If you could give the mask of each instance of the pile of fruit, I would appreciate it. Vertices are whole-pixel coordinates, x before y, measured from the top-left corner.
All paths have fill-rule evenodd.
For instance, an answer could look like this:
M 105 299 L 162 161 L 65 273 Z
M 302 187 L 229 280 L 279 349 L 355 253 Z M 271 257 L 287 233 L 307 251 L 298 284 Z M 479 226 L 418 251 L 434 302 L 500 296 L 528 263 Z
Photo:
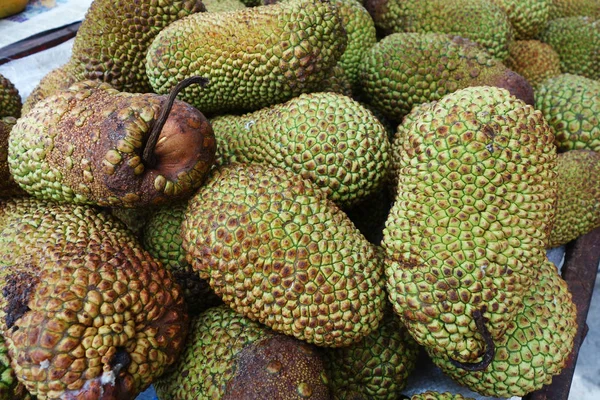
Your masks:
M 160 399 L 398 399 L 419 357 L 428 357 L 455 381 L 485 396 L 523 396 L 549 383 L 565 367 L 577 331 L 576 308 L 565 283 L 545 252 L 600 226 L 600 19 L 598 0 L 281 0 L 94 0 L 78 32 L 69 62 L 48 74 L 24 103 L 10 81 L 0 78 L 0 399 L 133 399 L 152 384 Z M 411 399 L 463 399 L 458 394 L 426 392 Z

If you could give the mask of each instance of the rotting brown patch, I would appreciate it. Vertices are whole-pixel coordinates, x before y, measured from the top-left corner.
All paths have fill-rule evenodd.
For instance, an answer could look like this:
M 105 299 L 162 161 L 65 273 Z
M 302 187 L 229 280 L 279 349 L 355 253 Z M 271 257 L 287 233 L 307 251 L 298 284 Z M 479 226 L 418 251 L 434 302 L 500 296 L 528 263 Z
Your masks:
M 7 328 L 10 329 L 20 317 L 30 310 L 28 304 L 31 296 L 40 281 L 38 277 L 31 273 L 21 271 L 17 271 L 6 276 L 4 287 L 2 289 L 2 294 L 7 304 L 4 310 L 6 314 L 5 321 Z

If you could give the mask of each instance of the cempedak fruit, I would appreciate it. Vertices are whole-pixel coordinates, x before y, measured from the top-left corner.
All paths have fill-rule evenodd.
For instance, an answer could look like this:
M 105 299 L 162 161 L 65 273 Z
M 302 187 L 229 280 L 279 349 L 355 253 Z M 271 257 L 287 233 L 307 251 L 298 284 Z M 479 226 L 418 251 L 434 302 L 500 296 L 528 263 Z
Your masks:
M 9 136 L 12 129 L 16 122 L 16 119 L 12 117 L 6 117 L 4 118 L 0 118 L 0 197 L 8 197 L 25 193 L 15 181 L 12 177 L 7 160 L 8 156 L 8 148 Z
M 7 78 L 1 75 L 0 76 L 0 118 L 6 117 L 10 117 L 19 118 L 21 114 L 22 105 L 20 96 L 18 91 L 12 82 Z
M 560 65 L 560 60 L 558 54 L 554 51 L 550 45 L 536 40 L 519 40 L 511 42 L 509 46 L 509 55 L 504 62 L 507 67 L 524 77 L 531 85 L 536 90 L 544 80 L 557 76 L 561 74 Z
M 532 39 L 536 37 L 540 31 L 544 29 L 549 17 L 550 8 L 552 0 L 489 0 L 505 11 L 510 22 L 514 30 L 514 39 L 521 40 Z
M 459 394 L 453 394 L 449 392 L 444 392 L 428 391 L 423 393 L 413 395 L 409 400 L 475 400 L 470 397 L 465 397 Z

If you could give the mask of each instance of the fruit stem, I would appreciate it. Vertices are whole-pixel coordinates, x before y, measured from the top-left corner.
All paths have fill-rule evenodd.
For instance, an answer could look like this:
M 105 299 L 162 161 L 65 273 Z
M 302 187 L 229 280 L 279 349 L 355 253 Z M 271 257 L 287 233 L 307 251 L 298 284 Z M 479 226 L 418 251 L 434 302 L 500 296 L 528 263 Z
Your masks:
M 477 309 L 473 311 L 472 316 L 474 318 L 478 332 L 480 333 L 484 340 L 486 345 L 486 350 L 480 362 L 474 363 L 463 363 L 450 359 L 450 361 L 455 367 L 470 371 L 480 371 L 485 370 L 492 361 L 495 355 L 495 345 L 493 339 L 486 326 L 483 316 L 483 312 L 485 312 L 485 307 L 481 310 Z
M 207 85 L 209 81 L 208 78 L 197 76 L 192 76 L 181 81 L 175 86 L 171 90 L 166 101 L 162 105 L 161 109 L 149 134 L 143 151 L 142 158 L 144 164 L 150 167 L 154 166 L 156 160 L 155 159 L 154 150 L 161 132 L 167 120 L 175 100 L 180 91 L 192 84 L 199 84 L 203 87 Z

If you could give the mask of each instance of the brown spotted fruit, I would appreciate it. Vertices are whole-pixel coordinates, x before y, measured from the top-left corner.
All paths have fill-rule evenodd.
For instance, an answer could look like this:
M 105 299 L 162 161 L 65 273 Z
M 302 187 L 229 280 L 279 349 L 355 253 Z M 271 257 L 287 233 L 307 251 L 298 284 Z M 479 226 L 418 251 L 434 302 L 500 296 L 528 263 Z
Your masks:
M 14 181 L 11 175 L 7 161 L 8 153 L 8 141 L 10 132 L 16 121 L 16 119 L 12 117 L 7 117 L 3 118 L 0 118 L 0 197 L 6 197 L 25 193 Z
M 183 347 L 188 327 L 188 319 L 182 294 L 168 270 L 144 251 L 131 232 L 107 212 L 91 206 L 62 204 L 25 197 L 0 201 L 0 333 L 6 339 L 12 366 L 19 381 L 38 399 L 104 400 L 113 399 L 132 399 L 175 362 Z
M 94 204 L 103 206 L 138 207 L 161 204 L 188 197 L 202 184 L 214 160 L 216 142 L 210 124 L 201 112 L 186 103 L 174 99 L 179 90 L 192 83 L 207 83 L 202 78 L 181 81 L 168 97 L 154 94 L 136 94 L 120 92 L 105 83 L 87 81 L 78 83 L 37 103 L 29 113 L 18 120 L 10 135 L 8 161 L 13 178 L 25 191 L 37 198 L 80 204 Z

